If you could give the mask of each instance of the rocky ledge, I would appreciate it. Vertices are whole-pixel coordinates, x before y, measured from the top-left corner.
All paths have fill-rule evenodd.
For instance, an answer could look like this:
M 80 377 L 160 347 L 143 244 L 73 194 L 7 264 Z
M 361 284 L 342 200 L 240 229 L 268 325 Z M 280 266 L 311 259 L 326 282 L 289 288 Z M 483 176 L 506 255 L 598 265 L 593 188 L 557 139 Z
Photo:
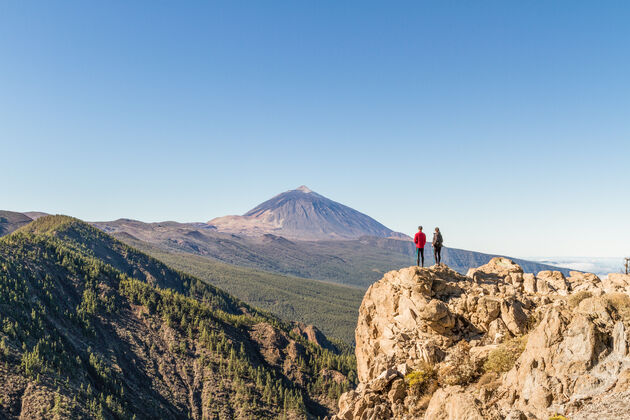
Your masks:
M 333 420 L 368 419 L 546 419 L 630 418 L 630 357 L 628 353 L 628 332 L 630 328 L 630 275 L 613 274 L 602 280 L 592 274 L 573 272 L 566 279 L 561 272 L 544 271 L 536 275 L 524 273 L 520 266 L 505 258 L 495 258 L 486 265 L 470 271 L 464 276 L 444 266 L 425 268 L 412 267 L 390 272 L 369 288 L 361 304 L 356 332 L 356 350 L 359 384 L 357 388 L 342 395 L 339 401 L 339 411 Z

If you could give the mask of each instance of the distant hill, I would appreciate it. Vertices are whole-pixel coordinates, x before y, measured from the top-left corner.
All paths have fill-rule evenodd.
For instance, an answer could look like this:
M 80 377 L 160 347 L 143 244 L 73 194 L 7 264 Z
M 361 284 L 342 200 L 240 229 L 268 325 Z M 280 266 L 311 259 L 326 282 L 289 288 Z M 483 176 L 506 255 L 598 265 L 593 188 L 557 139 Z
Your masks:
M 390 237 L 406 239 L 406 235 L 395 232 L 368 216 L 349 207 L 331 200 L 311 190 L 304 185 L 296 189 L 284 192 L 257 206 L 242 216 L 228 216 L 216 218 L 207 222 L 210 226 L 214 227 L 219 231 L 248 236 L 257 236 L 265 234 L 273 234 L 290 239 L 303 240 L 339 240 L 356 239 L 363 236 Z
M 28 212 L 23 212 L 23 214 L 29 217 L 34 220 L 36 220 L 41 217 L 49 215 L 48 213 L 35 211 L 32 211 Z
M 415 249 L 412 241 L 366 236 L 351 240 L 329 240 L 307 241 L 291 240 L 271 234 L 251 237 L 219 232 L 205 225 L 170 222 L 158 223 L 146 223 L 125 219 L 115 221 L 93 223 L 97 227 L 132 245 L 134 240 L 146 242 L 166 252 L 179 254 L 184 253 L 211 258 L 225 263 L 305 278 L 321 280 L 366 288 L 386 272 L 415 264 Z M 453 269 L 465 274 L 469 268 L 480 266 L 488 262 L 494 255 L 448 247 L 443 250 L 443 261 Z M 528 272 L 538 272 L 544 270 L 559 270 L 568 275 L 569 270 L 514 258 Z M 428 246 L 425 252 L 427 265 L 433 265 L 432 249 Z
M 26 215 L 22 213 L 0 210 L 0 236 L 6 235 L 31 222 L 33 219 Z
M 303 337 L 310 337 L 330 345 L 315 329 L 285 322 L 266 312 L 259 310 L 196 278 L 173 269 L 79 220 L 63 216 L 43 217 L 0 239 L 0 351 L 0 418 L 134 418 L 138 419 L 273 418 L 311 418 L 329 415 L 340 393 L 350 388 L 356 375 L 354 355 L 326 350 Z

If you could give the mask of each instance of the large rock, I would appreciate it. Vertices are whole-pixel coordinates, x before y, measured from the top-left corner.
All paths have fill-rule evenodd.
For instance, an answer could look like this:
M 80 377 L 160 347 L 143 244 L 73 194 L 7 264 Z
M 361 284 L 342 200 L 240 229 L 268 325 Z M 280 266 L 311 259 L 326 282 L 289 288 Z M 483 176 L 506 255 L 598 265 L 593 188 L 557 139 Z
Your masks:
M 445 335 L 450 333 L 455 324 L 455 319 L 446 304 L 436 299 L 432 299 L 424 306 L 420 312 L 420 319 L 426 323 L 430 328 L 439 334 Z
M 539 289 L 546 289 L 550 292 L 555 292 L 564 295 L 568 293 L 569 288 L 569 284 L 562 273 L 558 271 L 540 271 L 536 277 L 538 281 L 536 285 L 546 283 L 546 285 L 539 288 Z
M 618 273 L 610 273 L 606 278 L 602 280 L 602 285 L 605 291 L 609 293 L 617 292 L 630 293 L 630 275 Z
M 360 382 L 368 382 L 384 371 L 410 359 L 415 360 L 422 359 L 431 360 L 436 357 L 435 347 L 446 341 L 440 334 L 449 334 L 455 325 L 455 317 L 444 303 L 433 298 L 434 293 L 433 289 L 434 281 L 439 280 L 443 283 L 446 279 L 456 282 L 464 277 L 451 270 L 438 272 L 423 268 L 411 267 L 406 269 L 387 273 L 383 279 L 370 286 L 359 309 L 358 325 L 355 332 L 358 375 Z
M 519 300 L 507 299 L 501 302 L 501 318 L 509 331 L 515 336 L 524 334 L 525 332 L 528 321 L 528 317 L 523 308 L 522 304 Z
M 514 368 L 506 375 L 503 386 L 513 400 L 509 405 L 545 418 L 554 412 L 567 412 L 579 407 L 582 403 L 607 392 L 615 385 L 622 370 L 630 366 L 630 360 L 627 356 L 626 327 L 622 321 L 615 321 L 610 307 L 605 298 L 596 297 L 583 300 L 574 311 L 561 304 L 548 308 L 540 324 L 529 334 L 527 345 Z
M 434 393 L 426 410 L 424 420 L 485 420 L 476 405 L 473 396 L 463 391 L 461 387 L 457 386 L 452 386 L 441 389 L 439 389 Z
M 573 418 L 586 418 L 599 409 L 604 414 L 596 418 L 630 418 L 630 406 L 614 395 L 630 393 L 630 361 L 628 339 L 630 328 L 630 276 L 612 274 L 602 281 L 593 274 L 574 272 L 567 279 L 559 272 L 524 273 L 520 267 L 505 257 L 495 259 L 463 276 L 443 266 L 424 268 L 413 267 L 390 272 L 369 288 L 361 304 L 355 337 L 359 387 L 341 396 L 339 414 L 333 419 L 509 419 L 513 420 L 546 419 L 557 413 Z M 600 409 L 608 402 L 615 410 Z
M 488 263 L 477 268 L 470 268 L 466 276 L 471 278 L 475 281 L 496 281 L 510 277 L 511 280 L 511 274 L 523 274 L 522 268 L 511 260 L 504 257 L 493 257 Z
M 600 279 L 597 275 L 590 273 L 586 273 L 574 271 L 570 271 L 570 276 L 566 280 L 570 283 L 570 288 L 573 292 L 584 291 L 590 291 L 592 292 L 603 287 Z

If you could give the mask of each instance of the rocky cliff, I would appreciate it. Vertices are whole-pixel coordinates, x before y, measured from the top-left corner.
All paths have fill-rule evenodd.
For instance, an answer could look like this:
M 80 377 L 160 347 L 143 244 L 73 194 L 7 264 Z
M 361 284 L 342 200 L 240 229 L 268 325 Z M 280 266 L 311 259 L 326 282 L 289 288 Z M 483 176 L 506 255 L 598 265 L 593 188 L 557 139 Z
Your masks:
M 342 395 L 339 401 L 339 413 L 332 419 L 549 419 L 630 418 L 630 357 L 628 353 L 628 331 L 630 327 L 630 276 L 614 274 L 601 281 L 596 275 L 573 272 L 568 278 L 559 272 L 543 271 L 536 275 L 524 273 L 520 266 L 505 258 L 494 258 L 488 264 L 471 270 L 464 276 L 444 266 L 425 268 L 413 267 L 390 272 L 369 288 L 360 307 L 356 336 L 357 371 L 360 382 L 357 388 Z

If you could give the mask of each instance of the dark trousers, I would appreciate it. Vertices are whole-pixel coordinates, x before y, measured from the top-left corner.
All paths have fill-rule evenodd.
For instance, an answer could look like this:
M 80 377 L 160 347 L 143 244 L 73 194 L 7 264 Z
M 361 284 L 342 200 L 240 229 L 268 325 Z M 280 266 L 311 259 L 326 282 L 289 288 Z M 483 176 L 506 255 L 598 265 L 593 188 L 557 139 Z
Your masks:
M 440 246 L 434 246 L 434 256 L 436 264 L 439 264 L 441 261 L 441 251 L 442 247 Z
M 422 266 L 424 266 L 424 248 L 417 248 L 417 263 L 418 267 L 420 265 L 420 261 L 422 262 Z

